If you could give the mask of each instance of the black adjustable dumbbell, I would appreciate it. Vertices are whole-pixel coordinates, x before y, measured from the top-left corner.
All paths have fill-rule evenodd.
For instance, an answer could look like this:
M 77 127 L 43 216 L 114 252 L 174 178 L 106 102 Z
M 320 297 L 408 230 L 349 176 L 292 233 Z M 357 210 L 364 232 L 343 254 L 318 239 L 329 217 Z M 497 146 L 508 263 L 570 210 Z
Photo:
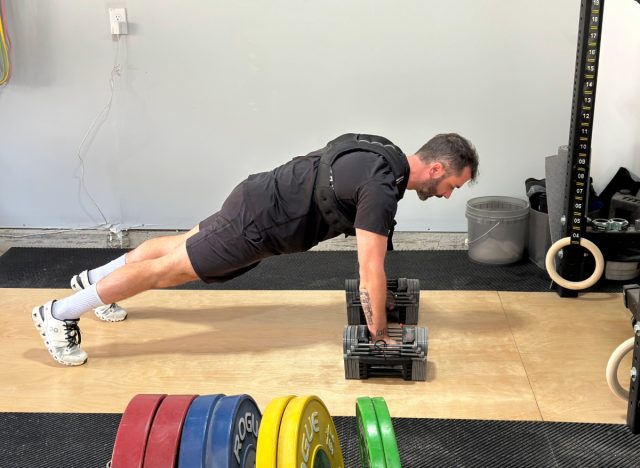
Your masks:
M 343 337 L 343 354 L 346 379 L 366 379 L 372 376 L 395 376 L 399 375 L 405 380 L 426 381 L 426 360 L 428 349 L 428 331 L 426 327 L 408 326 L 401 326 L 389 327 L 389 336 L 395 340 L 397 344 L 388 344 L 371 340 L 367 325 L 347 325 L 344 330 Z
M 418 323 L 419 302 L 420 294 L 420 285 L 418 279 L 397 278 L 397 279 L 387 279 L 387 289 L 388 293 L 387 304 L 387 321 L 391 323 L 400 323 L 410 325 L 414 325 Z M 366 321 L 360 300 L 359 279 L 346 279 L 345 286 L 348 324 L 353 325 L 366 324 Z

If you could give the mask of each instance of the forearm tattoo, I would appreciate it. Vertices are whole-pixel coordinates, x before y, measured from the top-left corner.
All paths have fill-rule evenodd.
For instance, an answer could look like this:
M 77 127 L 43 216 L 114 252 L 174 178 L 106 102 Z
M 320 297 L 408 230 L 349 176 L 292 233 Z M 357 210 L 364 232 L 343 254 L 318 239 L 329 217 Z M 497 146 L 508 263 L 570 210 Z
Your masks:
M 373 314 L 371 302 L 370 297 L 368 290 L 364 289 L 360 291 L 360 298 L 363 311 L 368 325 L 371 326 L 373 325 Z M 375 330 L 375 337 L 377 338 L 386 336 L 388 331 L 386 326 L 385 328 Z
M 360 298 L 363 311 L 368 325 L 373 325 L 372 309 L 369 292 L 365 289 L 360 290 Z

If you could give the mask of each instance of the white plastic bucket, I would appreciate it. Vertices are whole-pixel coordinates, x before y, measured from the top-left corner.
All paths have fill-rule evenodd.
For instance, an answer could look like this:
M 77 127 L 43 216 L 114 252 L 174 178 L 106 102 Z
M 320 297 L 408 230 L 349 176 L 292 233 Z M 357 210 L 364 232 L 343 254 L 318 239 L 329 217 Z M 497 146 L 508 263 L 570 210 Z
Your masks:
M 528 201 L 512 197 L 496 196 L 486 196 L 471 199 L 467 202 L 466 215 L 468 222 L 468 252 L 470 259 L 476 262 L 497 265 L 514 263 L 521 259 L 527 242 L 529 207 Z

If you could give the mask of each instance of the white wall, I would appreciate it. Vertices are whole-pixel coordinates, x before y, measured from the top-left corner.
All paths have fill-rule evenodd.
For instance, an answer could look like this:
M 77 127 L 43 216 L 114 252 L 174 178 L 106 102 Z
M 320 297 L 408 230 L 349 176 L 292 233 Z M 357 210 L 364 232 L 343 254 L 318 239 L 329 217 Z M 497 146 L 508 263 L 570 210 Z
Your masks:
M 435 133 L 455 130 L 475 142 L 481 157 L 479 183 L 455 193 L 452 199 L 420 202 L 412 191 L 400 205 L 398 230 L 465 231 L 465 201 L 479 195 L 507 195 L 524 197 L 524 179 L 544 176 L 544 158 L 568 141 L 580 1 L 436 0 L 320 0 L 99 1 L 65 0 L 22 0 L 7 3 L 8 25 L 13 44 L 13 76 L 8 86 L 0 89 L 0 227 L 91 227 L 105 221 L 80 185 L 79 154 L 84 160 L 84 183 L 108 222 L 123 227 L 188 228 L 217 209 L 231 188 L 250 173 L 269 169 L 297 155 L 305 154 L 345 131 L 385 134 L 410 155 Z M 640 73 L 640 5 L 630 0 L 606 0 L 591 172 L 600 191 L 620 165 L 640 174 L 640 93 L 637 84 Z M 107 7 L 126 6 L 129 17 L 129 34 L 116 43 L 109 34 Z M 108 114 L 99 120 L 78 153 L 84 135 L 110 99 L 109 79 L 114 63 L 121 65 Z
M 592 148 L 593 154 L 591 172 L 594 178 L 594 187 L 598 193 L 606 186 L 621 165 L 640 177 L 640 4 L 630 0 L 606 0 L 603 21 L 603 41 L 600 58 L 600 72 L 598 77 L 594 134 Z

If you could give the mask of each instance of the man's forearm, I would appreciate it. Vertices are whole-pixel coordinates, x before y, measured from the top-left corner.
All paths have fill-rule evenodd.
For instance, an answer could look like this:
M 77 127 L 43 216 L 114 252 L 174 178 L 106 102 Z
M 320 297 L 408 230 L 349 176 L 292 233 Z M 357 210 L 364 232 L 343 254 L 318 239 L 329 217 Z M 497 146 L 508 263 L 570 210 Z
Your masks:
M 358 257 L 360 280 L 360 290 L 361 302 L 372 340 L 377 341 L 381 339 L 386 342 L 390 341 L 388 336 L 386 310 L 386 301 L 387 289 L 384 265 L 387 243 L 387 237 L 379 234 L 356 228 L 356 233 L 358 249 Z
M 388 336 L 386 312 L 386 280 L 383 276 L 382 281 L 376 280 L 362 284 L 361 281 L 360 292 L 360 297 L 363 310 L 371 336 L 373 340 L 381 339 Z

